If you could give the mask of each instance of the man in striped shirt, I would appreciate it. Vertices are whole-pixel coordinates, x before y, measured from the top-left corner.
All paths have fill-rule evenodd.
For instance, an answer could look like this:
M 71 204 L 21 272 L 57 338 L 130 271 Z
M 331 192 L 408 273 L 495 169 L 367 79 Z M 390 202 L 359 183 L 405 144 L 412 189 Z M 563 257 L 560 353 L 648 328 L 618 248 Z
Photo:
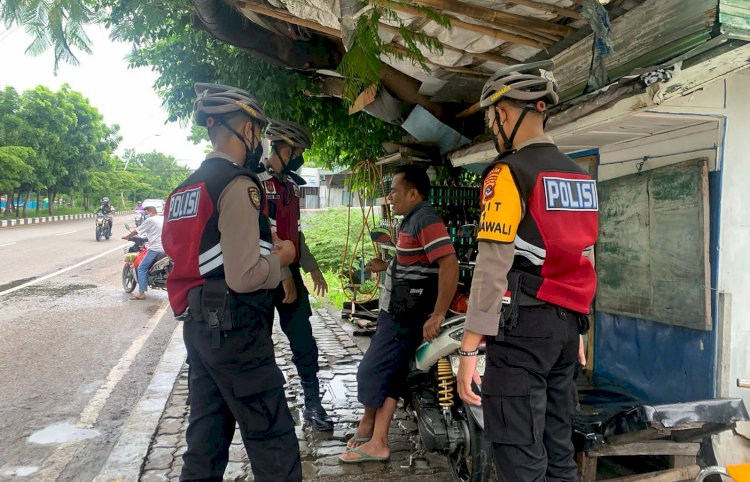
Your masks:
M 358 370 L 358 400 L 366 407 L 356 435 L 347 443 L 349 450 L 340 456 L 341 463 L 356 463 L 375 460 L 384 461 L 389 459 L 388 431 L 398 400 L 403 393 L 410 360 L 423 339 L 429 341 L 437 336 L 457 286 L 458 278 L 458 263 L 450 237 L 442 220 L 429 203 L 430 182 L 425 170 L 413 165 L 399 167 L 393 178 L 389 199 L 395 215 L 404 215 L 396 246 L 398 255 L 389 262 L 374 258 L 367 267 L 374 272 L 386 272 L 380 294 L 380 307 L 377 330 Z

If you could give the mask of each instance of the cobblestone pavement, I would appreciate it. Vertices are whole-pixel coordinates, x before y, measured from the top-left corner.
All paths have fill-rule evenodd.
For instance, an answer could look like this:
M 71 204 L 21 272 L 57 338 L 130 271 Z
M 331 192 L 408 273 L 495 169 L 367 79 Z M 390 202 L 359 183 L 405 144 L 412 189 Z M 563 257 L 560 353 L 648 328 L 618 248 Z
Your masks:
M 337 457 L 345 451 L 345 441 L 354 433 L 363 409 L 356 399 L 356 371 L 363 354 L 352 337 L 325 309 L 318 309 L 310 320 L 319 349 L 320 377 L 324 406 L 336 423 L 334 433 L 319 433 L 301 423 L 301 411 L 303 407 L 303 395 L 296 369 L 291 360 L 291 351 L 287 340 L 277 324 L 274 331 L 277 361 L 287 380 L 286 391 L 288 401 L 297 425 L 296 430 L 300 445 L 304 480 L 327 481 L 356 481 L 387 480 L 445 482 L 451 481 L 445 457 L 429 453 L 423 458 L 415 460 L 412 467 L 402 468 L 413 451 L 417 428 L 410 416 L 401 409 L 397 411 L 391 427 L 390 444 L 392 454 L 389 462 L 371 462 L 355 465 L 340 465 Z M 140 482 L 177 481 L 182 467 L 182 455 L 186 448 L 185 432 L 188 424 L 187 387 L 187 369 L 186 364 L 177 379 L 149 450 L 140 477 Z M 225 474 L 225 481 L 253 481 L 249 461 L 237 430 L 230 451 L 230 461 Z

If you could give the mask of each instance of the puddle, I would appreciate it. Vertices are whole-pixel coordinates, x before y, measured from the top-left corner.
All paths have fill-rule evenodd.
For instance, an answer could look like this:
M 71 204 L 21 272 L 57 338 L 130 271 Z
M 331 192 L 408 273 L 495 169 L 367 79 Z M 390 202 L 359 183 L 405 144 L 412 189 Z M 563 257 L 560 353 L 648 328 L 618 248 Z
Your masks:
M 32 434 L 28 439 L 29 442 L 37 444 L 55 444 L 78 441 L 93 438 L 99 436 L 99 431 L 92 429 L 85 429 L 79 428 L 67 422 L 61 422 L 47 427 Z
M 335 375 L 330 379 L 325 381 L 326 391 L 324 399 L 334 402 L 338 401 L 343 402 L 347 400 L 347 389 L 345 384 L 347 381 L 351 382 L 351 375 Z
M 4 467 L 0 469 L 0 476 L 14 476 L 18 477 L 27 476 L 31 475 L 39 471 L 39 467 L 29 466 L 18 466 L 14 467 L 12 466 L 10 467 Z
M 37 278 L 35 277 L 31 277 L 29 278 L 21 279 L 12 281 L 12 282 L 6 284 L 0 285 L 0 292 L 10 289 L 14 288 L 28 282 L 33 280 Z

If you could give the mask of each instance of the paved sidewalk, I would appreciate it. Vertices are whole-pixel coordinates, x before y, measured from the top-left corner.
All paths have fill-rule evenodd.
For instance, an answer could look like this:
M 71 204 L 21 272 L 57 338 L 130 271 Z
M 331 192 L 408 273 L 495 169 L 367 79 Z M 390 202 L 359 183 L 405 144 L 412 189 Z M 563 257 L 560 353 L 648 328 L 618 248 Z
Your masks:
M 354 432 L 363 409 L 356 399 L 356 370 L 363 353 L 352 337 L 327 311 L 318 309 L 311 320 L 315 337 L 319 347 L 320 376 L 323 394 L 323 404 L 337 424 L 334 433 L 320 433 L 300 423 L 303 397 L 296 369 L 291 361 L 291 351 L 287 340 L 277 324 L 274 331 L 274 339 L 277 349 L 277 362 L 287 378 L 287 398 L 297 425 L 296 429 L 301 451 L 304 480 L 329 481 L 354 481 L 387 480 L 445 482 L 451 481 L 445 457 L 428 453 L 424 458 L 415 460 L 412 467 L 403 468 L 414 448 L 416 425 L 402 409 L 398 410 L 391 429 L 391 460 L 387 462 L 372 462 L 356 465 L 340 465 L 338 455 L 345 451 L 345 440 Z M 160 420 L 141 470 L 140 482 L 177 481 L 182 467 L 182 455 L 186 448 L 185 432 L 188 424 L 187 387 L 187 366 L 183 365 Z M 250 465 L 238 431 L 230 450 L 230 461 L 225 474 L 225 481 L 253 481 Z

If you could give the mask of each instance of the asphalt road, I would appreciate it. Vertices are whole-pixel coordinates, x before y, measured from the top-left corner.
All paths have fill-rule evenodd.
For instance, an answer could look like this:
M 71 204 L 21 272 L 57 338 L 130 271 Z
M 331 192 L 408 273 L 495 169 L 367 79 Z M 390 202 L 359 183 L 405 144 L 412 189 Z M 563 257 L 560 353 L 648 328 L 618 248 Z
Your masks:
M 118 437 L 123 424 L 145 388 L 176 326 L 166 302 L 166 292 L 150 292 L 148 301 L 129 301 L 121 286 L 122 248 L 129 244 L 118 238 L 125 233 L 124 223 L 132 223 L 132 216 L 116 217 L 113 240 L 95 242 L 93 219 L 0 229 L 0 480 L 89 481 L 97 474 Z

